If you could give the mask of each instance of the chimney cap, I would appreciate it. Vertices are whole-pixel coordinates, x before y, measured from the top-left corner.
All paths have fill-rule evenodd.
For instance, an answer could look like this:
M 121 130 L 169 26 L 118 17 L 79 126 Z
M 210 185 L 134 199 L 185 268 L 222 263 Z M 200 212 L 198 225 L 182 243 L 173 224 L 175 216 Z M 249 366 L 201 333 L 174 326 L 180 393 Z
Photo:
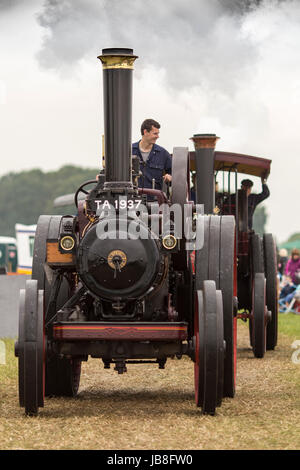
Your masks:
M 220 138 L 215 135 L 217 134 L 210 134 L 206 133 L 204 134 L 194 134 L 191 140 L 193 140 L 195 147 L 196 151 L 197 149 L 206 148 L 210 148 L 214 149 L 217 141 Z
M 208 137 L 212 137 L 219 138 L 215 135 L 217 134 L 205 133 L 203 134 L 194 134 L 193 137 L 199 137 L 203 138 Z
M 102 55 L 109 56 L 129 56 L 133 57 L 133 49 L 125 48 L 104 48 L 106 49 L 102 49 Z
M 103 69 L 133 69 L 133 65 L 138 56 L 133 55 L 133 49 L 123 48 L 108 48 L 102 50 L 102 55 L 98 56 L 102 63 Z

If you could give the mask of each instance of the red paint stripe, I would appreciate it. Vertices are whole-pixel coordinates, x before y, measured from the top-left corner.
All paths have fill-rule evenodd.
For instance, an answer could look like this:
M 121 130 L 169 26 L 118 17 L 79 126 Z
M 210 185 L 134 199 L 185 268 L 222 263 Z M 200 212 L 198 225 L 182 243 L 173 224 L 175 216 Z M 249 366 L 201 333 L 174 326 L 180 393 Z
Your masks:
M 145 331 L 154 330 L 163 331 L 167 330 L 176 331 L 187 331 L 187 327 L 148 327 L 126 326 L 122 327 L 116 326 L 77 326 L 79 325 L 71 326 L 66 325 L 64 326 L 54 326 L 54 330 L 96 330 L 113 329 L 120 330 L 133 329 Z

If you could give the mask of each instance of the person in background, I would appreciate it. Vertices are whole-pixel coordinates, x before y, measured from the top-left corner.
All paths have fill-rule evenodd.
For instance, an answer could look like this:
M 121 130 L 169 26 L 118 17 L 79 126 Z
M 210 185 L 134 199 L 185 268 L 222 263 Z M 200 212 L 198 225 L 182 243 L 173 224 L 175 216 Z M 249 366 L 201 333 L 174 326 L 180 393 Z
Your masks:
M 171 157 L 168 151 L 162 147 L 156 144 L 156 142 L 159 137 L 160 124 L 156 121 L 152 119 L 146 119 L 141 126 L 141 133 L 142 137 L 139 141 L 132 144 L 132 154 L 138 156 L 140 160 L 140 169 L 142 173 L 138 182 L 138 186 L 142 188 L 146 188 L 162 190 L 163 181 L 167 183 L 170 183 L 172 179 L 171 173 L 172 163 Z
M 300 250 L 296 248 L 294 248 L 291 252 L 291 256 L 289 260 L 287 262 L 285 267 L 284 274 L 291 277 L 292 281 L 297 286 L 300 282 Z
M 253 224 L 253 218 L 254 212 L 258 204 L 262 202 L 264 200 L 269 197 L 270 193 L 269 189 L 266 183 L 266 181 L 263 177 L 261 178 L 262 184 L 262 192 L 258 194 L 252 194 L 253 181 L 246 179 L 241 182 L 241 189 L 245 190 L 247 192 L 248 200 L 248 227 L 251 231 L 252 230 Z
M 280 280 L 282 280 L 284 273 L 285 267 L 288 260 L 288 253 L 286 249 L 284 248 L 283 248 L 279 250 L 278 257 L 278 266 L 277 264 L 278 271 L 280 278 Z
M 296 289 L 296 285 L 294 283 L 293 285 L 292 279 L 290 276 L 286 276 L 283 286 L 280 293 L 279 299 L 282 300 L 283 300 L 288 296 L 293 293 Z
M 280 307 L 279 311 L 283 314 L 286 310 L 286 309 L 291 302 L 294 296 L 297 289 L 297 287 L 293 282 L 291 277 L 290 276 L 286 276 L 284 281 L 283 282 L 283 286 L 281 289 L 279 299 L 279 307 Z

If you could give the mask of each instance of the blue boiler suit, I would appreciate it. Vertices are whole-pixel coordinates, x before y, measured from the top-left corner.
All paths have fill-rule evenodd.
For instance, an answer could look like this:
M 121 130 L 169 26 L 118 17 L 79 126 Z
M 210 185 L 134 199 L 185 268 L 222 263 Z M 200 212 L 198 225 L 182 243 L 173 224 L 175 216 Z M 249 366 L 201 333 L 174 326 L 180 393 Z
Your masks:
M 140 169 L 143 175 L 139 179 L 138 186 L 142 188 L 152 188 L 152 179 L 155 179 L 155 189 L 162 190 L 163 178 L 163 173 L 164 169 L 168 174 L 171 174 L 172 162 L 171 157 L 168 151 L 162 147 L 154 143 L 146 162 L 144 162 L 139 148 L 139 141 L 132 144 L 132 154 L 138 156 L 140 160 Z

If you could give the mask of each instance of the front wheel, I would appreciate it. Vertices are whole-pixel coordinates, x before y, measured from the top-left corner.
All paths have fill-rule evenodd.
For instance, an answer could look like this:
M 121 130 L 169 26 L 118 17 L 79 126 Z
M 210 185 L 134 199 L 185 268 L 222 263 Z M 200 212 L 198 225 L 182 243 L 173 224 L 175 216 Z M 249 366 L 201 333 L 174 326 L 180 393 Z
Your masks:
M 76 358 L 69 359 L 60 357 L 51 353 L 51 323 L 46 330 L 44 335 L 48 335 L 49 348 L 45 358 L 45 396 L 72 396 L 76 395 L 79 385 L 81 366 L 81 361 Z M 56 226 L 59 224 L 62 216 L 40 216 L 37 227 L 34 246 L 32 272 L 32 278 L 37 284 L 39 289 L 43 289 L 44 298 L 45 323 L 49 322 L 54 312 L 47 316 L 48 309 L 51 299 L 53 284 L 55 277 L 53 272 L 52 282 L 46 275 L 46 268 L 51 271 L 47 264 L 47 240 L 51 231 L 52 224 Z M 64 276 L 60 285 L 55 304 L 56 311 L 64 305 L 70 297 L 71 293 L 71 286 Z
M 18 358 L 18 370 L 19 400 L 20 406 L 25 408 L 25 414 L 30 415 L 37 415 L 39 407 L 44 407 L 45 385 L 45 345 L 44 322 L 43 290 L 38 290 L 38 285 L 36 280 L 27 280 L 25 288 L 20 291 L 19 331 L 18 340 L 16 347 L 16 354 Z
M 207 414 L 214 415 L 216 407 L 221 405 L 223 393 L 224 367 L 224 340 L 222 295 L 221 291 L 216 291 L 215 281 L 208 280 L 203 282 L 203 290 L 196 291 L 194 328 L 195 348 L 194 381 L 195 381 L 195 397 L 196 405 L 202 408 L 203 414 Z

